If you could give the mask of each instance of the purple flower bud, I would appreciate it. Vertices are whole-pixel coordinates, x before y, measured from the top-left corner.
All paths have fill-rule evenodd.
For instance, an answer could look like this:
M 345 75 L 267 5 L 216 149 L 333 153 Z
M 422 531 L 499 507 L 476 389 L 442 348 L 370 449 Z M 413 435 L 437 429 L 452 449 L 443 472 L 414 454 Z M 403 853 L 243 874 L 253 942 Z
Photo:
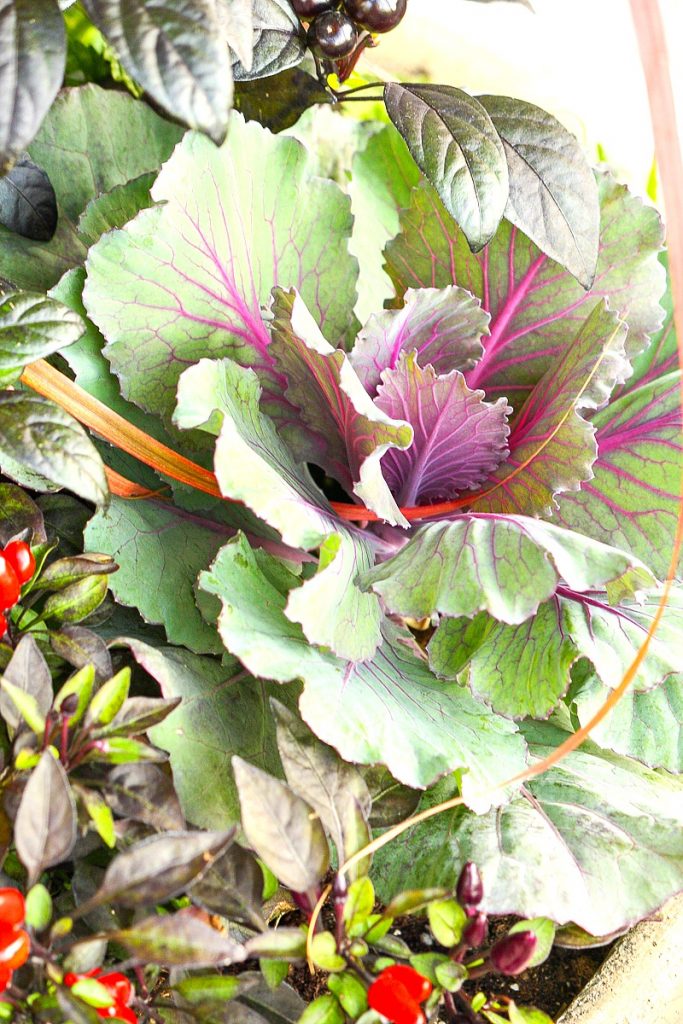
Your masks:
M 521 931 L 513 934 L 509 934 L 494 944 L 489 955 L 491 966 L 499 973 L 507 975 L 516 975 L 522 973 L 528 966 L 533 957 L 537 944 L 537 938 L 533 931 Z
M 486 941 L 488 931 L 487 916 L 484 912 L 477 912 L 472 918 L 464 930 L 462 937 L 468 948 L 476 949 L 484 945 Z
M 477 866 L 471 862 L 467 862 L 463 867 L 459 876 L 456 888 L 456 893 L 458 901 L 463 907 L 472 906 L 477 906 L 481 901 L 484 894 L 483 883 Z
M 73 714 L 77 711 L 79 704 L 79 697 L 74 693 L 65 697 L 60 706 L 60 712 L 65 715 L 69 716 Z

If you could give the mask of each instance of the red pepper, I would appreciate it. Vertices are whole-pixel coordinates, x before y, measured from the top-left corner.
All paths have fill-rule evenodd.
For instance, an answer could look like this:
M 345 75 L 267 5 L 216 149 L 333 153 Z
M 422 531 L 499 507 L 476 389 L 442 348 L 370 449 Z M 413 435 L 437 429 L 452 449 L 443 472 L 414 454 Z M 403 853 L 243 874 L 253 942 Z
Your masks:
M 3 549 L 3 555 L 13 568 L 19 582 L 21 586 L 32 578 L 36 568 L 36 562 L 29 545 L 22 541 L 12 541 Z
M 30 939 L 26 931 L 13 928 L 7 928 L 0 925 L 0 968 L 11 972 L 25 964 L 30 954 Z
M 11 608 L 17 603 L 20 593 L 20 584 L 13 567 L 9 561 L 4 555 L 0 553 L 0 611 L 4 611 Z
M 8 629 L 8 625 L 6 617 L 0 612 L 0 638 L 4 637 Z
M 14 888 L 0 888 L 0 926 L 3 925 L 13 927 L 23 924 L 25 917 L 25 904 L 24 897 L 18 889 Z
M 395 1024 L 425 1024 L 426 1017 L 419 1003 L 431 995 L 432 985 L 429 980 L 407 965 L 393 965 L 383 970 L 370 987 L 368 993 L 368 1006 Z

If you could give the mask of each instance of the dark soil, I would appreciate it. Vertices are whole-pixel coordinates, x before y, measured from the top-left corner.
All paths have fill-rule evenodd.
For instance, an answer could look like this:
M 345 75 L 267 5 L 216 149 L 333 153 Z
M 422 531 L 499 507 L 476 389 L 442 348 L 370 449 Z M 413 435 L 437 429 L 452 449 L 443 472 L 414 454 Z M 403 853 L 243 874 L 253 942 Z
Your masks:
M 531 969 L 516 977 L 490 975 L 478 982 L 468 983 L 464 989 L 470 996 L 480 990 L 492 997 L 496 995 L 508 996 L 520 1005 L 536 1006 L 555 1020 L 569 1005 L 595 974 L 609 953 L 613 944 L 582 950 L 554 948 L 549 958 L 537 968 Z M 408 917 L 397 921 L 393 932 L 400 935 L 416 953 L 435 949 L 424 918 Z M 326 976 L 322 971 L 311 975 L 307 967 L 304 965 L 290 968 L 289 982 L 307 1002 L 326 991 Z M 506 932 L 517 918 L 501 918 L 492 923 L 490 936 L 493 941 Z

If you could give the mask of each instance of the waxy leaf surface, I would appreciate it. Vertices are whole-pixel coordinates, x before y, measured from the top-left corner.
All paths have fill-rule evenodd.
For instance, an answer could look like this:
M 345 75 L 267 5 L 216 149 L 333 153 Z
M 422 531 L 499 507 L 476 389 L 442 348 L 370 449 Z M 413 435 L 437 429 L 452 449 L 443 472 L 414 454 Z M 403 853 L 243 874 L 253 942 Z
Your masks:
M 89 16 L 106 37 L 128 72 L 163 110 L 189 127 L 205 131 L 218 145 L 225 138 L 232 98 L 232 81 L 229 56 L 214 0 L 193 0 L 191 5 L 182 0 L 163 0 L 153 3 L 142 0 L 83 0 Z
M 235 114 L 227 142 L 218 150 L 203 136 L 189 133 L 162 170 L 151 192 L 159 206 L 142 212 L 123 229 L 106 235 L 89 252 L 84 300 L 90 315 L 109 342 L 104 352 L 120 379 L 123 395 L 146 410 L 171 419 L 178 378 L 187 365 L 203 357 L 230 357 L 259 371 L 267 380 L 272 374 L 268 332 L 261 315 L 274 285 L 297 286 L 327 338 L 335 343 L 354 330 L 347 314 L 354 301 L 357 264 L 345 251 L 351 225 L 349 202 L 334 183 L 313 178 L 312 162 L 303 147 L 292 138 L 275 137 L 254 122 L 246 124 Z M 253 167 L 263 168 L 255 179 Z
M 288 0 L 252 0 L 253 35 L 251 61 L 245 62 L 242 54 L 235 49 L 240 60 L 233 65 L 233 74 L 236 82 L 240 82 L 274 75 L 299 63 L 306 52 L 305 36 Z M 227 0 L 220 0 L 224 5 Z
M 435 188 L 446 208 L 461 228 L 472 250 L 476 252 L 486 245 L 494 235 L 505 209 L 509 190 L 508 171 L 503 144 L 486 110 L 477 100 L 461 90 L 445 85 L 402 85 L 390 82 L 384 89 L 385 104 L 390 118 L 405 140 L 418 166 Z
M 0 51 L 3 57 L 0 67 L 0 176 L 6 173 L 32 140 L 62 83 L 66 53 L 66 40 L 63 20 L 54 0 L 3 0 L 0 10 Z
M 517 718 L 528 717 L 545 718 L 570 687 L 570 668 L 580 658 L 587 658 L 601 681 L 612 689 L 619 684 L 646 639 L 659 603 L 657 596 L 649 596 L 640 603 L 609 605 L 605 595 L 597 592 L 581 595 L 559 587 L 555 598 L 541 605 L 534 617 L 515 627 L 495 622 L 483 614 L 471 622 L 465 619 L 444 621 L 429 644 L 430 665 L 437 675 L 468 683 L 474 694 L 502 714 Z M 680 596 L 675 592 L 633 685 L 635 691 L 649 690 L 668 682 L 683 684 L 683 656 L 679 650 L 683 623 Z
M 54 353 L 76 342 L 83 332 L 85 326 L 80 317 L 61 304 L 38 293 L 26 292 L 10 292 L 0 296 L 0 386 L 5 386 L 17 379 L 26 364 Z
M 319 738 L 337 750 L 345 760 L 358 763 L 384 763 L 398 780 L 420 789 L 445 772 L 467 768 L 463 783 L 466 801 L 476 808 L 489 807 L 492 799 L 504 799 L 504 794 L 486 794 L 489 785 L 518 772 L 524 765 L 524 746 L 512 723 L 493 715 L 458 685 L 439 682 L 413 648 L 409 633 L 386 624 L 384 641 L 372 660 L 361 662 L 345 661 L 308 644 L 300 627 L 285 616 L 288 590 L 297 579 L 262 551 L 258 559 L 245 543 L 238 540 L 224 547 L 210 574 L 202 575 L 201 587 L 223 592 L 219 631 L 227 647 L 252 673 L 283 682 L 302 678 L 305 688 L 299 704 L 304 719 Z
M 597 177 L 601 204 L 601 229 L 597 274 L 590 293 L 514 226 L 504 220 L 492 241 L 482 253 L 473 256 L 462 233 L 429 186 L 423 183 L 412 192 L 410 207 L 401 213 L 401 232 L 386 248 L 387 268 L 400 297 L 409 288 L 443 288 L 454 283 L 472 292 L 491 315 L 490 335 L 483 339 L 486 354 L 467 376 L 469 386 L 483 387 L 489 398 L 503 395 L 517 408 L 531 389 L 565 354 L 600 297 L 609 297 L 610 309 L 626 318 L 629 328 L 626 351 L 629 358 L 640 352 L 664 319 L 658 301 L 664 289 L 664 270 L 657 258 L 663 239 L 662 224 L 656 212 L 628 194 L 628 190 L 603 174 Z
M 56 229 L 58 217 L 56 196 L 47 174 L 25 154 L 4 177 L 0 177 L 0 223 L 14 233 L 26 238 L 43 242 L 51 240 Z
M 360 333 L 351 354 L 352 364 L 368 392 L 374 396 L 384 370 L 396 368 L 401 353 L 417 352 L 419 366 L 423 368 L 430 364 L 438 374 L 444 374 L 454 370 L 466 371 L 472 368 L 483 353 L 482 336 L 488 333 L 489 316 L 474 297 L 463 289 L 453 286 L 443 289 L 409 289 L 404 296 L 404 307 L 399 310 L 391 310 L 372 316 Z
M 265 683 L 248 675 L 234 659 L 225 656 L 222 662 L 214 658 L 197 656 L 177 647 L 155 648 L 140 641 L 128 638 L 124 640 L 138 662 L 159 684 L 164 698 L 182 697 L 182 703 L 162 723 L 151 730 L 150 737 L 153 742 L 169 752 L 177 791 L 186 817 L 196 826 L 212 829 L 227 827 L 239 819 L 239 807 L 231 765 L 232 754 L 238 754 L 270 772 L 280 771 L 273 720 L 268 704 L 269 697 L 276 691 L 280 700 L 289 700 L 287 688 Z M 206 785 L 207 776 L 212 779 L 211 787 Z
M 507 624 L 519 624 L 534 614 L 541 602 L 551 597 L 562 580 L 577 592 L 606 587 L 615 599 L 652 586 L 655 580 L 649 570 L 631 555 L 580 535 L 534 519 L 514 516 L 472 514 L 422 528 L 398 554 L 366 574 L 360 582 L 380 595 L 390 611 L 417 619 L 428 617 L 437 612 L 453 617 L 471 617 L 483 610 Z
M 476 97 L 487 111 L 502 141 L 508 165 L 510 191 L 505 213 L 507 219 L 523 231 L 544 252 L 575 276 L 585 289 L 593 285 L 598 257 L 600 210 L 595 178 L 577 139 L 551 115 L 542 109 L 519 99 L 502 96 L 485 95 Z
M 447 812 L 410 831 L 376 855 L 374 871 L 380 898 L 384 901 L 395 893 L 417 884 L 454 886 L 461 863 L 474 860 L 482 873 L 486 895 L 484 907 L 488 913 L 547 917 L 558 923 L 571 921 L 595 935 L 607 935 L 654 911 L 683 884 L 683 782 L 671 776 L 655 772 L 631 760 L 585 744 L 580 751 L 571 752 L 562 762 L 526 784 L 525 794 L 482 818 L 463 811 Z M 536 723 L 525 726 L 534 760 L 545 757 L 569 735 L 546 723 Z M 428 796 L 429 804 L 453 795 L 453 784 L 444 784 Z

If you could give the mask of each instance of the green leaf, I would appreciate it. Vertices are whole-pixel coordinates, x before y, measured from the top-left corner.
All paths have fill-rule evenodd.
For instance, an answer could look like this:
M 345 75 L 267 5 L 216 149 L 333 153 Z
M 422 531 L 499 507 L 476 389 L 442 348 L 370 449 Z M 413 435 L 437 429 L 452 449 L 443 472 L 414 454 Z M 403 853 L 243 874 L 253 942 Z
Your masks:
M 73 995 L 77 998 L 83 1001 L 87 1005 L 97 1009 L 105 1008 L 114 1006 L 114 997 L 108 989 L 94 978 L 81 978 L 70 987 Z
M 289 972 L 289 963 L 285 960 L 280 960 L 261 958 L 259 961 L 259 969 L 263 976 L 269 989 L 275 991 L 281 984 L 287 976 Z
M 90 200 L 78 220 L 78 233 L 85 244 L 90 247 L 107 231 L 125 226 L 141 209 L 148 208 L 154 204 L 149 193 L 157 175 L 152 170 L 131 180 L 115 186 L 109 191 L 98 194 Z
M 330 994 L 320 996 L 313 1000 L 306 1008 L 299 1019 L 298 1024 L 343 1024 L 344 1020 L 344 1012 L 341 1007 L 335 996 Z
M 355 1020 L 368 1009 L 368 1004 L 366 987 L 349 971 L 339 974 L 333 974 L 327 980 L 328 988 L 335 995 L 344 1011 L 351 1019 Z
M 294 928 L 278 927 L 274 929 L 265 929 L 259 934 L 248 939 L 246 947 L 250 956 L 282 958 L 293 961 L 303 959 L 306 954 L 306 934 L 304 929 Z
M 393 292 L 391 281 L 383 267 L 382 248 L 399 230 L 399 211 L 410 204 L 410 189 L 418 184 L 420 174 L 402 138 L 392 125 L 386 125 L 370 136 L 365 147 L 354 154 L 349 189 L 354 217 L 354 226 L 349 248 L 352 254 L 357 257 L 360 267 L 358 286 L 359 296 L 355 311 L 362 323 L 382 306 L 382 300 L 391 296 Z
M 54 701 L 55 710 L 61 711 L 63 704 L 67 697 L 76 696 L 78 702 L 75 711 L 69 715 L 67 719 L 69 727 L 77 725 L 81 720 L 90 701 L 95 683 L 95 670 L 93 665 L 86 665 L 71 677 L 59 690 Z
M 84 325 L 80 317 L 58 302 L 33 292 L 6 292 L 0 299 L 0 385 L 6 386 L 18 379 L 24 366 L 32 361 L 46 357 L 76 342 L 83 332 Z
M 442 85 L 402 85 L 390 83 L 385 86 L 384 96 L 388 114 L 406 142 L 418 166 L 435 188 L 448 211 L 460 226 L 473 252 L 483 249 L 495 233 L 506 206 L 509 191 L 508 170 L 503 144 L 490 117 L 481 103 L 461 90 Z
M 36 697 L 19 687 L 12 684 L 7 678 L 3 678 L 1 685 L 5 695 L 9 698 L 23 720 L 36 735 L 43 736 L 45 732 L 46 721 L 45 716 L 41 714 Z
M 279 768 L 272 717 L 267 700 L 277 688 L 252 678 L 243 672 L 237 662 L 226 657 L 224 663 L 207 657 L 200 657 L 176 647 L 155 648 L 129 637 L 124 641 L 137 661 L 159 684 L 165 698 L 182 697 L 181 705 L 150 732 L 151 740 L 170 753 L 177 792 L 186 815 L 195 825 L 212 829 L 232 825 L 239 817 L 239 806 L 230 761 L 232 754 L 237 753 L 270 771 L 277 772 Z M 287 699 L 286 691 L 277 687 L 280 700 Z M 207 788 L 206 777 L 211 777 L 212 785 Z
M 332 102 L 332 98 L 315 74 L 309 73 L 315 69 L 312 59 L 308 70 L 297 66 L 278 73 L 265 90 L 260 80 L 248 81 L 242 80 L 235 85 L 234 106 L 248 121 L 255 120 L 273 132 L 278 133 L 294 126 L 303 113 L 311 107 Z
M 450 992 L 458 992 L 468 977 L 468 972 L 464 965 L 451 960 L 445 963 L 437 964 L 434 970 L 435 975 L 440 986 Z
M 0 274 L 19 288 L 43 292 L 56 283 L 68 269 L 82 263 L 87 251 L 77 231 L 77 221 L 91 199 L 160 166 L 182 134 L 182 130 L 124 92 L 90 85 L 82 88 L 64 90 L 52 105 L 40 131 L 30 148 L 31 157 L 48 175 L 57 196 L 59 212 L 57 231 L 49 243 L 32 241 L 15 235 L 0 227 Z M 23 0 L 23 5 L 34 11 L 33 0 Z
M 683 782 L 585 742 L 581 749 L 567 755 L 562 762 L 526 784 L 525 792 L 503 808 L 479 817 L 460 810 L 444 813 L 408 832 L 402 842 L 376 854 L 373 874 L 381 900 L 413 883 L 455 885 L 458 865 L 465 859 L 474 861 L 482 871 L 489 914 L 523 913 L 529 917 L 544 916 L 560 924 L 571 920 L 595 935 L 606 935 L 652 912 L 683 884 Z M 534 763 L 553 752 L 568 734 L 544 722 L 524 725 Z M 438 802 L 453 794 L 453 783 L 445 783 L 430 794 L 425 804 Z
M 4 175 L 32 140 L 62 83 L 66 52 L 66 44 L 63 20 L 53 0 L 10 0 L 9 6 L 4 7 L 2 19 L 2 41 L 4 57 L 0 72 L 0 176 Z
M 19 391 L 0 392 L 0 452 L 32 471 L 65 488 L 87 501 L 102 505 L 108 501 L 109 491 L 102 461 L 96 449 L 81 426 L 57 405 L 37 395 Z
M 232 1000 L 241 989 L 240 981 L 237 977 L 231 976 L 207 975 L 209 976 L 195 976 L 182 979 L 173 985 L 173 990 L 183 997 L 190 1004 L 215 1001 L 219 1002 Z
M 185 513 L 181 509 L 155 500 L 131 502 L 114 497 L 107 512 L 98 513 L 88 524 L 85 531 L 85 542 L 91 548 L 109 553 L 120 566 L 111 583 L 111 591 L 117 602 L 138 608 L 147 622 L 162 623 L 170 639 L 200 653 L 219 653 L 222 648 L 213 628 L 204 621 L 195 603 L 194 586 L 198 572 L 207 566 L 224 540 L 224 529 L 211 522 Z
M 325 931 L 315 934 L 311 942 L 311 957 L 315 965 L 322 970 L 332 972 L 340 972 L 346 969 L 346 961 L 338 952 L 335 937 L 331 932 Z
M 661 325 L 663 314 L 657 300 L 664 290 L 665 273 L 657 258 L 663 243 L 663 228 L 657 212 L 629 195 L 628 190 L 603 173 L 597 177 L 601 203 L 600 251 L 595 286 L 588 294 L 576 280 L 542 252 L 515 227 L 505 220 L 484 253 L 472 256 L 463 235 L 429 186 L 422 184 L 412 192 L 410 205 L 401 215 L 401 233 L 386 248 L 387 267 L 400 298 L 408 288 L 443 288 L 455 284 L 471 291 L 491 315 L 490 336 L 483 339 L 485 355 L 467 376 L 468 386 L 506 395 L 516 410 L 545 373 L 555 369 L 574 344 L 581 327 L 601 299 L 609 297 L 610 309 L 627 320 L 630 331 L 624 348 L 629 359 L 641 351 Z
M 188 364 L 203 358 L 230 357 L 270 373 L 269 336 L 261 314 L 275 285 L 298 288 L 328 340 L 334 344 L 355 334 L 355 324 L 348 314 L 353 305 L 358 264 L 344 252 L 351 227 L 349 201 L 334 183 L 315 179 L 312 159 L 295 139 L 273 136 L 254 122 L 246 123 L 235 113 L 227 142 L 218 150 L 202 135 L 188 135 L 162 170 L 152 190 L 152 199 L 162 205 L 143 211 L 122 230 L 105 235 L 89 253 L 84 300 L 90 315 L 108 341 L 105 353 L 120 380 L 124 397 L 168 420 L 173 412 L 178 377 Z M 133 325 L 137 341 L 133 346 L 130 332 Z M 302 207 L 299 198 L 305 193 L 308 202 Z M 255 180 L 254 166 L 264 169 Z M 183 295 L 180 309 L 175 296 Z
M 592 729 L 591 737 L 599 746 L 635 759 L 652 768 L 660 768 L 676 774 L 683 774 L 683 689 L 678 675 L 652 690 L 645 692 L 629 690 L 605 719 Z M 589 722 L 603 705 L 609 694 L 609 688 L 593 675 L 573 697 L 572 702 L 580 727 Z
M 232 581 L 223 591 L 219 630 L 226 646 L 254 674 L 283 682 L 301 678 L 305 684 L 299 707 L 304 719 L 321 740 L 336 748 L 345 760 L 356 763 L 384 763 L 396 778 L 414 787 L 423 787 L 445 772 L 466 768 L 463 784 L 466 800 L 489 807 L 491 797 L 480 797 L 492 782 L 515 775 L 525 764 L 524 746 L 514 727 L 491 713 L 457 684 L 442 684 L 429 672 L 422 655 L 416 653 L 409 633 L 386 624 L 385 639 L 372 661 L 361 663 L 347 662 L 308 645 L 300 628 L 285 617 L 287 590 L 297 578 L 286 579 L 282 564 L 263 552 L 257 557 L 242 538 L 225 546 L 213 568 L 216 578 Z
M 108 575 L 90 575 L 68 586 L 56 593 L 50 595 L 43 606 L 42 615 L 47 622 L 53 624 L 60 624 L 78 623 L 88 618 L 103 602 L 107 594 L 109 583 Z
M 152 963 L 168 967 L 191 968 L 225 965 L 243 962 L 246 957 L 246 950 L 233 939 L 199 920 L 190 913 L 181 911 L 173 914 L 148 918 L 137 923 L 131 928 L 107 933 L 107 938 L 124 946 L 135 963 L 141 964 Z
M 45 751 L 25 786 L 15 821 L 14 838 L 18 855 L 28 872 L 30 884 L 34 884 L 43 870 L 67 859 L 77 839 L 76 807 L 65 770 L 59 761 L 55 759 L 50 751 Z
M 119 566 L 107 555 L 94 552 L 84 552 L 74 557 L 61 558 L 51 562 L 41 573 L 39 581 L 41 589 L 52 591 L 59 591 L 77 581 L 96 575 L 110 574 L 116 572 Z
M 432 932 L 438 943 L 447 948 L 452 948 L 460 942 L 463 929 L 467 922 L 467 917 L 462 907 L 453 899 L 430 903 L 427 909 L 429 924 Z
M 388 609 L 403 616 L 422 619 L 437 611 L 445 615 L 473 617 L 478 611 L 486 611 L 498 620 L 512 624 L 522 623 L 537 611 L 542 601 L 552 597 L 561 581 L 574 591 L 581 592 L 611 586 L 626 594 L 653 586 L 653 577 L 643 564 L 627 553 L 532 518 L 511 515 L 503 517 L 471 514 L 422 528 L 397 555 L 365 574 L 361 582 L 379 594 Z
M 102 685 L 93 698 L 88 709 L 88 722 L 98 726 L 108 725 L 117 715 L 128 697 L 131 680 L 130 668 L 126 667 Z
M 553 1024 L 553 1021 L 544 1012 L 533 1007 L 519 1007 L 513 1002 L 508 1005 L 509 1024 Z
M 232 762 L 239 794 L 242 817 L 242 826 L 249 843 L 284 885 L 296 892 L 305 892 L 315 887 L 323 877 L 329 865 L 329 848 L 322 825 L 306 803 L 298 797 L 283 783 L 238 757 L 234 757 Z
M 513 934 L 525 931 L 532 931 L 537 939 L 537 947 L 527 967 L 532 968 L 541 964 L 547 959 L 552 950 L 556 929 L 555 923 L 548 918 L 540 917 L 534 919 L 518 921 L 509 929 L 508 934 Z
M 33 886 L 26 895 L 26 924 L 38 933 L 46 929 L 52 918 L 53 906 L 52 899 L 49 892 L 45 886 L 39 883 Z
M 343 916 L 344 922 L 352 928 L 354 924 L 364 922 L 370 915 L 374 907 L 375 899 L 374 888 L 371 881 L 368 877 L 356 879 L 349 887 L 344 906 Z
M 215 470 L 221 492 L 233 500 L 244 501 L 254 513 L 280 532 L 285 543 L 297 547 L 316 547 L 329 535 L 338 529 L 338 524 L 326 499 L 313 483 L 306 469 L 297 462 L 280 437 L 274 424 L 259 408 L 261 389 L 255 374 L 229 360 L 213 361 L 204 359 L 183 373 L 178 389 L 178 404 L 174 419 L 176 424 L 183 429 L 201 427 L 219 435 L 215 455 Z
M 642 387 L 630 390 L 598 412 L 592 420 L 596 433 L 598 456 L 593 465 L 593 478 L 576 493 L 563 493 L 559 498 L 559 508 L 553 519 L 571 529 L 588 532 L 597 539 L 631 550 L 651 567 L 661 580 L 668 574 L 677 519 L 683 472 L 683 450 L 680 421 L 680 373 L 676 371 L 644 383 Z
M 112 811 L 105 799 L 96 791 L 83 787 L 79 787 L 75 790 L 81 799 L 89 818 L 93 823 L 98 834 L 104 843 L 112 850 L 116 844 L 116 834 L 114 820 Z
M 42 512 L 38 506 L 22 489 L 11 483 L 0 483 L 0 540 L 4 546 L 8 541 L 25 530 L 29 531 L 32 538 L 31 543 L 43 543 L 47 540 Z
M 504 216 L 522 231 L 544 252 L 575 276 L 586 290 L 593 286 L 597 262 L 600 220 L 599 200 L 594 175 L 576 138 L 545 110 L 519 99 L 502 96 L 485 95 L 476 97 L 488 113 L 502 141 L 508 166 L 510 191 Z
M 386 907 L 384 913 L 388 917 L 396 917 L 416 912 L 428 907 L 431 902 L 443 900 L 448 895 L 448 891 L 442 888 L 433 888 L 431 889 L 424 889 L 408 890 L 393 897 Z
M 219 145 L 225 138 L 232 98 L 232 79 L 228 52 L 222 33 L 216 5 L 206 0 L 195 0 L 190 8 L 181 0 L 163 0 L 162 4 L 151 5 L 140 0 L 133 9 L 121 0 L 83 0 L 87 13 L 108 39 L 126 69 L 163 110 L 189 127 L 204 131 Z

